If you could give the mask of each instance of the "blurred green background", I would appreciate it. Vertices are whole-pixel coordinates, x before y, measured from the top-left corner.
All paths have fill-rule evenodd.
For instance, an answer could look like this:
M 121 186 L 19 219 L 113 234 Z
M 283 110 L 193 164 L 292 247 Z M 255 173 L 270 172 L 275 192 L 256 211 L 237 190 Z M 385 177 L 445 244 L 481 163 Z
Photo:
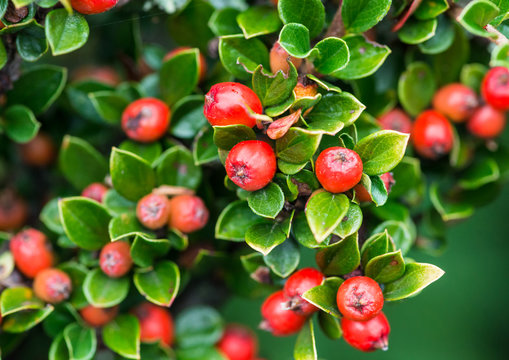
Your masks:
M 452 226 L 448 233 L 448 247 L 441 257 L 431 257 L 415 251 L 408 255 L 420 262 L 430 262 L 444 269 L 446 273 L 440 280 L 427 288 L 418 297 L 393 303 L 386 303 L 384 310 L 391 324 L 390 346 L 389 351 L 363 354 L 349 347 L 343 339 L 332 341 L 323 336 L 316 325 L 318 357 L 325 360 L 342 359 L 389 359 L 393 360 L 444 359 L 509 359 L 509 348 L 506 342 L 509 335 L 509 263 L 508 259 L 509 243 L 509 188 L 507 185 L 496 201 L 489 206 L 478 210 L 474 216 L 466 221 Z M 293 360 L 293 348 L 295 337 L 277 338 L 258 330 L 262 356 L 269 360 Z M 251 309 L 259 309 L 262 302 L 235 298 L 223 307 L 223 313 L 228 320 L 242 322 L 256 328 L 261 315 Z

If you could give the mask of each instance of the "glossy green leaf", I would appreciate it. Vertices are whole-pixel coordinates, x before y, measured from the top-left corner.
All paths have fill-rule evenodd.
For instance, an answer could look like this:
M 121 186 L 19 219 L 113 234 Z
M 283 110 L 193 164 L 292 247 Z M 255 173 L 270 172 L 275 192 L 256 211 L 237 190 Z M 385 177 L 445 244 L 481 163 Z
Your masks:
M 26 310 L 36 310 L 43 309 L 45 305 L 44 302 L 37 298 L 33 293 L 32 289 L 25 287 L 15 287 L 11 288 L 3 289 L 0 299 L 0 312 L 3 317 L 18 312 Z
M 213 308 L 205 306 L 193 306 L 181 312 L 176 319 L 175 327 L 176 331 L 176 341 L 180 347 L 185 349 L 210 346 L 214 345 L 222 337 L 224 324 L 221 315 Z
M 247 229 L 245 233 L 245 241 L 250 247 L 264 255 L 268 255 L 274 248 L 281 244 L 287 239 L 286 228 L 288 228 L 288 224 L 273 221 L 273 222 L 256 223 Z
M 69 261 L 64 263 L 59 264 L 58 268 L 67 273 L 71 279 L 72 287 L 72 291 L 69 303 L 77 309 L 80 309 L 84 307 L 88 304 L 83 291 L 83 283 L 87 274 L 89 271 L 87 267 L 79 263 L 73 261 Z
M 421 111 L 428 107 L 435 92 L 436 86 L 431 70 L 427 64 L 422 62 L 416 62 L 409 65 L 406 71 L 401 74 L 398 84 L 398 96 L 400 101 L 406 112 L 413 116 L 417 116 Z
M 236 201 L 229 204 L 221 213 L 217 221 L 215 231 L 215 237 L 219 239 L 238 241 L 244 241 L 246 231 L 253 225 L 258 223 L 265 222 L 263 218 L 253 213 L 246 201 Z
M 69 358 L 73 360 L 86 360 L 93 359 L 97 348 L 97 342 L 95 330 L 91 328 L 84 327 L 77 323 L 72 323 L 65 328 L 63 333 L 65 342 L 69 352 Z
M 485 29 L 486 25 L 498 15 L 500 10 L 493 2 L 486 0 L 475 0 L 468 3 L 463 9 L 457 19 L 460 24 L 467 30 L 477 36 L 490 37 L 497 36 L 494 34 L 489 32 Z
M 175 104 L 179 100 L 192 93 L 195 87 L 197 86 L 199 78 L 199 49 L 190 49 L 181 52 L 172 57 L 168 60 L 164 62 L 160 71 L 160 88 L 163 99 L 171 106 Z
M 423 0 L 413 15 L 420 20 L 424 20 L 431 19 L 436 17 L 444 12 L 449 9 L 449 3 L 445 0 Z
M 349 61 L 350 57 L 349 49 L 346 42 L 342 39 L 333 37 L 329 37 L 317 43 L 313 49 L 315 55 L 313 59 L 313 63 L 317 71 L 323 74 L 330 74 L 345 68 Z
M 20 56 L 26 61 L 34 62 L 41 58 L 48 50 L 48 44 L 45 33 L 44 28 L 39 25 L 35 24 L 25 28 L 19 32 L 16 38 L 16 47 Z
M 131 249 L 131 255 L 133 262 L 139 266 L 143 267 L 147 267 L 153 264 L 154 259 L 161 257 L 167 254 L 171 246 L 170 242 L 165 239 L 154 239 L 138 234 L 135 238 L 132 244 Z
M 312 158 L 318 148 L 322 137 L 321 134 L 311 133 L 302 128 L 294 127 L 289 129 L 287 133 L 281 138 L 276 140 L 276 152 L 277 158 L 289 163 L 300 164 L 307 162 Z
M 310 46 L 310 37 L 308 28 L 301 24 L 297 23 L 287 23 L 283 28 L 280 33 L 279 42 L 282 48 L 286 50 L 288 54 L 294 57 L 299 58 L 305 58 L 309 56 L 312 52 Z
M 293 23 L 298 23 L 303 25 L 310 30 L 309 31 L 312 38 L 316 37 L 322 30 L 325 20 L 325 10 L 321 0 L 280 0 L 278 3 L 278 7 L 279 15 L 284 24 Z
M 217 9 L 212 15 L 209 20 L 208 25 L 212 32 L 217 36 L 233 35 L 243 33 L 237 22 L 237 17 L 240 13 L 239 9 L 229 8 L 225 8 L 223 9 Z
M 178 145 L 167 150 L 155 161 L 153 165 L 156 169 L 157 181 L 158 185 L 165 185 L 186 187 L 191 189 L 195 189 L 201 184 L 202 174 L 201 168 L 195 165 L 191 152 L 182 146 Z
M 467 169 L 463 176 L 459 179 L 459 184 L 462 188 L 470 190 L 479 188 L 489 183 L 497 181 L 500 177 L 500 173 L 499 168 L 497 164 L 493 159 L 489 158 L 485 158 L 476 163 Z
M 103 203 L 106 208 L 115 216 L 128 212 L 134 212 L 136 208 L 136 203 L 128 200 L 123 197 L 114 189 L 110 189 L 106 194 L 103 199 Z
M 218 151 L 218 147 L 214 143 L 213 137 L 214 133 L 213 128 L 205 126 L 196 136 L 193 142 L 193 156 L 194 162 L 197 166 L 212 162 L 219 160 Z
M 347 274 L 356 269 L 360 264 L 360 256 L 357 232 L 336 243 L 320 250 L 316 255 L 316 262 L 326 276 L 338 276 Z
M 248 80 L 251 78 L 251 74 L 245 71 L 246 68 L 253 72 L 260 63 L 265 68 L 269 69 L 269 55 L 266 46 L 258 39 L 246 39 L 241 35 L 233 35 L 220 38 L 219 45 L 219 55 L 222 63 L 226 70 L 236 77 L 242 80 Z
M 54 56 L 66 54 L 82 47 L 87 42 L 89 34 L 89 26 L 83 15 L 76 12 L 70 15 L 65 9 L 57 9 L 52 11 L 46 16 L 45 23 L 46 36 L 48 40 L 51 49 Z
M 129 289 L 130 282 L 128 277 L 114 278 L 109 277 L 98 268 L 96 268 L 88 273 L 84 281 L 83 286 L 84 293 L 87 300 L 90 304 L 96 307 L 111 307 L 121 303 L 127 296 Z
M 333 316 L 337 318 L 341 318 L 341 313 L 338 311 L 336 299 L 338 290 L 340 286 L 344 280 L 338 277 L 328 277 L 322 285 L 315 287 L 305 292 L 302 297 L 326 313 Z
M 130 140 L 124 140 L 119 146 L 120 149 L 128 152 L 133 153 L 144 159 L 150 163 L 154 162 L 162 153 L 162 147 L 159 142 L 149 143 L 141 143 Z
M 491 58 L 489 65 L 492 67 L 501 66 L 509 67 L 509 44 L 500 44 L 492 51 Z
M 45 205 L 40 214 L 40 219 L 48 229 L 58 234 L 63 234 L 64 230 L 61 222 L 60 217 L 58 206 L 58 199 L 56 198 L 50 201 Z
M 292 94 L 293 90 L 297 84 L 298 73 L 294 65 L 289 61 L 289 74 L 286 74 L 281 71 L 274 75 L 269 75 L 265 74 L 261 65 L 256 68 L 252 79 L 253 89 L 264 106 L 267 107 L 280 104 L 290 97 Z
M 250 193 L 248 197 L 248 204 L 251 209 L 256 214 L 263 217 L 271 218 L 275 218 L 279 213 L 282 209 L 284 204 L 284 194 L 280 187 L 274 183 L 271 182 L 264 188 Z
M 207 119 L 205 117 L 203 112 L 204 102 L 204 97 L 200 95 L 190 95 L 177 102 L 172 110 L 170 129 L 171 134 L 179 138 L 186 139 L 193 139 L 199 131 L 206 125 L 208 125 Z
M 153 269 L 139 269 L 135 274 L 133 279 L 135 285 L 138 290 L 146 299 L 155 304 L 168 307 L 172 304 L 176 296 L 180 286 L 180 274 L 179 269 L 176 264 L 170 261 L 163 261 L 156 264 Z
M 10 333 L 22 333 L 27 331 L 39 324 L 53 312 L 54 308 L 53 306 L 48 304 L 43 309 L 35 310 L 28 310 L 14 313 L 2 320 L 2 327 L 3 331 Z
M 405 274 L 397 280 L 387 284 L 384 289 L 384 297 L 386 301 L 395 301 L 410 297 L 420 292 L 426 287 L 443 276 L 444 271 L 434 265 L 421 263 L 410 263 L 406 265 Z
M 364 269 L 371 259 L 389 252 L 391 240 L 387 231 L 385 231 L 380 233 L 376 233 L 369 237 L 363 244 L 361 250 L 361 263 Z
M 328 243 L 330 240 L 331 236 L 330 236 L 322 242 L 318 242 L 315 238 L 310 228 L 306 217 L 304 212 L 300 212 L 296 215 L 292 225 L 292 231 L 295 238 L 300 244 L 308 248 L 321 248 L 328 245 Z
M 319 243 L 326 239 L 334 230 L 339 224 L 346 214 L 348 210 L 350 202 L 346 196 L 342 194 L 334 194 L 324 191 L 312 196 L 307 202 L 305 210 L 306 217 L 310 228 L 316 239 Z
M 443 198 L 439 191 L 438 185 L 435 183 L 430 186 L 429 191 L 429 195 L 432 203 L 434 207 L 438 212 L 442 218 L 445 222 L 464 219 L 470 217 L 474 213 L 475 209 L 472 205 L 468 203 L 458 202 L 450 202 Z
M 344 0 L 342 4 L 342 17 L 345 29 L 348 33 L 362 33 L 374 26 L 384 18 L 390 8 L 391 0 Z
M 340 324 L 340 320 L 333 316 L 324 312 L 319 312 L 318 316 L 318 320 L 320 327 L 322 331 L 329 339 L 334 340 L 341 338 L 342 334 L 342 330 Z
M 423 42 L 418 44 L 419 48 L 423 53 L 428 54 L 437 54 L 442 52 L 448 49 L 452 44 L 454 40 L 454 26 L 445 15 L 437 18 L 438 23 L 436 28 L 435 35 L 429 39 Z
M 49 351 L 48 356 L 49 360 L 68 360 L 69 358 L 69 353 L 64 339 L 63 332 L 62 332 L 56 336 L 52 342 Z
M 294 349 L 294 360 L 318 360 L 317 354 L 316 345 L 312 320 L 309 320 L 302 329 L 299 333 Z
M 112 91 L 101 91 L 99 92 L 93 92 L 88 95 L 95 109 L 102 119 L 108 123 L 113 124 L 120 124 L 122 116 L 123 111 L 129 104 L 128 100 Z
M 405 263 L 400 249 L 399 251 L 384 254 L 371 259 L 365 267 L 365 275 L 372 278 L 376 281 L 380 283 L 388 283 L 396 280 L 400 278 L 404 274 L 405 270 Z
M 437 19 L 421 20 L 410 18 L 405 24 L 398 32 L 398 36 L 401 41 L 407 44 L 413 45 L 422 43 L 432 38 L 435 34 L 437 27 L 438 23 Z
M 126 314 L 117 316 L 114 320 L 104 326 L 102 337 L 105 344 L 107 346 L 118 354 L 129 359 L 140 359 L 140 326 L 137 318 L 132 315 Z
M 271 6 L 255 6 L 249 8 L 238 15 L 237 20 L 239 27 L 241 28 L 244 35 L 248 39 L 254 37 L 272 33 L 278 31 L 282 25 L 276 10 Z
M 470 49 L 469 41 L 464 30 L 460 26 L 456 25 L 455 28 L 455 35 L 453 43 L 444 51 L 434 56 L 433 61 L 433 68 L 437 84 L 442 85 L 452 82 L 457 81 L 460 72 L 463 65 L 468 61 Z M 423 94 L 428 97 L 430 93 L 434 93 L 434 91 L 423 89 L 420 90 L 426 90 Z
M 13 105 L 6 110 L 4 115 L 5 123 L 5 132 L 10 138 L 19 143 L 26 143 L 33 139 L 36 135 L 41 125 L 40 124 L 35 117 L 33 113 L 28 107 L 21 105 Z
M 221 149 L 229 150 L 233 147 L 240 142 L 248 140 L 256 140 L 256 135 L 253 130 L 245 125 L 228 125 L 226 126 L 214 126 L 214 135 L 213 139 L 216 146 Z
M 212 346 L 205 347 L 198 347 L 179 349 L 177 351 L 177 355 L 179 360 L 200 360 L 204 359 L 211 360 L 227 360 L 216 347 Z
M 388 198 L 388 193 L 384 182 L 379 175 L 369 176 L 363 173 L 360 184 L 366 189 L 371 198 L 371 201 L 377 206 L 383 206 L 386 202 Z
M 359 205 L 352 203 L 351 202 L 348 211 L 339 224 L 333 232 L 333 233 L 341 238 L 344 238 L 353 234 L 358 231 L 363 221 L 363 214 L 361 209 Z
M 391 220 L 382 223 L 377 226 L 373 231 L 373 233 L 381 233 L 387 231 L 393 242 L 396 249 L 401 249 L 403 255 L 405 255 L 410 249 L 415 241 L 415 234 L 412 234 L 411 230 L 408 224 L 404 222 Z M 389 243 L 388 251 L 395 251 L 391 247 L 391 243 Z
M 291 241 L 289 240 L 284 242 L 280 245 L 274 248 L 268 255 L 264 256 L 264 260 L 266 265 L 277 275 L 282 278 L 285 278 L 292 274 L 297 268 L 299 264 L 300 260 L 300 253 L 298 247 Z

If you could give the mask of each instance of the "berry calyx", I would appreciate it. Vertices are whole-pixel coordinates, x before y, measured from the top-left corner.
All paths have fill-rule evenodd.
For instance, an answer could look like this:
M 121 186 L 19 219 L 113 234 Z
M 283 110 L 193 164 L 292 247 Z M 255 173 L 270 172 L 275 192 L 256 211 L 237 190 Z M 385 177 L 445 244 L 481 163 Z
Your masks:
M 165 134 L 170 122 L 170 109 L 165 103 L 158 99 L 152 98 L 142 98 L 131 103 L 124 111 L 122 117 L 122 127 L 127 136 L 135 141 L 144 142 L 152 142 L 157 140 Z
M 432 102 L 434 109 L 444 115 L 451 120 L 455 122 L 464 122 L 471 116 L 478 104 L 476 93 L 471 88 L 459 83 L 453 83 L 440 88 L 435 94 Z
M 116 241 L 106 244 L 101 250 L 99 260 L 100 267 L 104 273 L 110 277 L 115 278 L 121 277 L 128 273 L 132 266 L 133 262 L 130 253 L 130 246 L 127 242 L 121 241 Z
M 302 297 L 303 294 L 310 289 L 323 284 L 325 277 L 320 271 L 312 268 L 305 268 L 300 270 L 299 270 L 289 277 L 283 288 L 284 294 L 289 300 L 289 306 L 292 310 L 304 315 L 310 315 L 319 309 L 317 308 Z
M 118 2 L 118 0 L 71 0 L 71 5 L 73 9 L 83 14 L 90 15 L 102 13 L 107 11 L 114 7 Z
M 104 185 L 100 183 L 93 183 L 88 186 L 82 191 L 81 196 L 88 198 L 89 198 L 98 202 L 102 204 L 104 197 L 109 189 Z
M 149 194 L 138 201 L 136 212 L 137 217 L 141 224 L 146 227 L 154 230 L 162 227 L 167 224 L 170 213 L 170 202 L 166 196 L 154 194 Z
M 89 325 L 93 327 L 101 327 L 112 321 L 116 317 L 118 313 L 118 306 L 111 307 L 105 308 L 100 308 L 89 305 L 80 310 L 80 314 L 84 321 Z
M 227 360 L 253 360 L 257 354 L 258 348 L 258 342 L 253 332 L 249 329 L 243 326 L 237 325 L 228 325 L 225 330 L 222 337 L 216 347 Z
M 321 152 L 316 161 L 315 166 L 316 175 L 323 188 L 329 192 L 334 193 L 340 193 L 351 189 L 361 180 L 363 168 L 362 162 L 358 154 L 352 150 L 341 147 L 331 147 Z
M 411 137 L 415 150 L 422 156 L 429 159 L 436 159 L 450 152 L 453 146 L 454 138 L 452 126 L 444 116 L 436 111 L 432 110 L 427 110 L 420 114 L 414 123 Z
M 263 304 L 261 310 L 262 316 L 264 319 L 260 326 L 262 329 L 270 331 L 274 336 L 284 336 L 291 335 L 300 331 L 306 321 L 307 317 L 291 310 L 287 305 L 288 300 L 285 296 L 283 291 L 281 290 L 274 293 L 267 298 Z
M 377 120 L 382 129 L 387 130 L 392 130 L 404 133 L 410 134 L 412 129 L 412 120 L 403 110 L 399 109 L 393 109 L 381 116 Z
M 14 258 L 15 264 L 19 271 L 29 278 L 33 278 L 42 271 L 51 267 L 54 261 L 54 257 L 51 249 L 51 245 L 43 233 L 34 229 L 26 229 L 13 237 L 10 241 L 10 250 Z
M 251 128 L 256 125 L 256 119 L 252 116 L 250 112 L 261 114 L 263 110 L 262 104 L 255 92 L 248 87 L 239 83 L 231 82 L 224 82 L 213 85 L 205 97 L 204 115 L 212 126 L 241 125 L 245 125 Z
M 168 223 L 170 228 L 176 229 L 184 233 L 190 233 L 202 229 L 207 223 L 209 216 L 209 212 L 201 198 L 197 196 L 189 195 L 179 195 L 171 199 L 170 204 L 169 220 Z
M 207 65 L 206 60 L 202 53 L 200 51 L 199 56 L 198 66 L 199 68 L 199 82 L 201 82 L 206 78 L 207 70 Z M 174 57 L 176 55 L 185 51 L 192 49 L 191 47 L 183 46 L 175 49 L 166 54 L 164 58 L 163 57 L 163 62 L 167 61 Z
M 385 351 L 388 349 L 388 338 L 390 331 L 390 326 L 386 317 L 381 311 L 377 316 L 367 321 L 356 321 L 345 318 L 342 318 L 341 322 L 341 326 L 343 333 L 343 337 L 348 344 L 357 349 L 366 352 L 371 352 L 379 349 Z
M 20 150 L 21 158 L 25 164 L 38 167 L 42 167 L 47 166 L 52 163 L 55 157 L 56 151 L 55 146 L 51 138 L 45 134 L 39 133 L 29 142 L 25 144 L 21 145 Z
M 270 145 L 265 142 L 257 140 L 249 140 L 238 143 L 231 149 L 226 159 L 225 166 L 228 177 L 237 185 L 243 189 L 249 191 L 253 191 L 261 189 L 271 182 L 276 172 L 276 157 L 274 151 Z
M 35 277 L 33 285 L 35 295 L 43 301 L 53 304 L 59 303 L 69 298 L 72 290 L 72 283 L 70 277 L 64 272 L 60 270 L 52 268 L 41 270 Z
M 355 276 L 342 283 L 337 292 L 337 301 L 338 309 L 345 318 L 357 321 L 366 321 L 376 316 L 382 310 L 384 303 L 383 293 L 378 283 L 369 277 L 361 276 Z
M 296 58 L 289 55 L 285 49 L 281 46 L 279 42 L 275 42 L 273 46 L 270 51 L 270 65 L 272 73 L 276 74 L 278 71 L 282 71 L 283 73 L 288 74 L 290 69 L 290 66 L 286 60 L 290 60 L 297 69 L 299 68 L 302 62 L 302 59 Z
M 19 197 L 12 190 L 8 189 L 7 190 L 0 192 L 0 231 L 5 231 L 14 230 L 22 227 L 25 223 L 27 219 L 28 215 L 28 207 L 24 200 Z
M 467 128 L 472 135 L 484 139 L 491 139 L 496 137 L 501 134 L 505 127 L 506 123 L 506 119 L 505 114 L 489 105 L 484 105 L 476 110 L 467 123 Z
M 488 71 L 483 80 L 481 88 L 481 92 L 483 97 L 486 102 L 496 109 L 503 111 L 509 110 L 509 69 L 505 67 L 494 67 Z
M 365 186 L 360 183 L 354 187 L 355 193 L 355 197 L 358 201 L 363 202 L 372 202 L 372 198 L 371 196 L 365 187 Z M 384 185 L 387 191 L 387 193 L 390 193 L 390 191 L 395 182 L 393 175 L 390 173 L 385 173 L 380 176 L 380 177 L 384 183 Z
M 138 318 L 140 326 L 140 342 L 153 342 L 158 341 L 168 347 L 172 345 L 174 337 L 174 327 L 173 320 L 169 312 L 165 309 L 156 305 L 146 302 L 144 302 L 133 310 L 133 314 Z

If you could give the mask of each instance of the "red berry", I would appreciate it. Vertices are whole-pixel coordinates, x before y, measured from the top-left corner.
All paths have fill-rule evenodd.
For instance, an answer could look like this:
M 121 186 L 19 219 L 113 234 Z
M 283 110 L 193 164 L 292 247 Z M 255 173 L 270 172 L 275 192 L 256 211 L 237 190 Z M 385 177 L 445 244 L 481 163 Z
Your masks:
M 141 342 L 152 342 L 159 341 L 164 345 L 168 347 L 172 345 L 174 337 L 174 329 L 173 320 L 170 314 L 166 309 L 147 302 L 144 302 L 133 310 L 134 315 L 138 318 L 140 325 L 140 338 Z
M 350 149 L 339 147 L 331 147 L 321 152 L 316 161 L 315 166 L 316 175 L 323 188 L 329 192 L 334 193 L 340 193 L 351 189 L 361 180 L 363 168 L 362 162 L 358 154 Z
M 253 360 L 257 353 L 258 349 L 258 345 L 257 340 L 252 331 L 245 327 L 238 325 L 228 325 L 225 330 L 221 339 L 217 345 L 218 349 L 227 360 Z
M 127 136 L 135 141 L 144 142 L 152 142 L 157 140 L 165 134 L 170 122 L 170 109 L 165 103 L 160 100 L 153 98 L 144 98 L 132 102 L 124 111 L 122 117 L 122 127 Z
M 100 308 L 89 305 L 80 310 L 80 314 L 84 321 L 89 325 L 93 327 L 101 327 L 105 325 L 111 321 L 117 316 L 118 310 L 118 306 L 106 308 Z
M 444 115 L 448 118 L 455 122 L 464 122 L 471 116 L 478 104 L 476 93 L 468 87 L 459 83 L 453 83 L 440 88 L 435 94 L 433 100 L 433 105 L 434 109 Z
M 411 136 L 412 141 L 416 151 L 422 156 L 431 159 L 436 159 L 450 152 L 453 146 L 454 138 L 452 126 L 444 116 L 433 110 L 427 110 L 420 114 L 415 121 Z
M 270 331 L 274 336 L 287 336 L 298 332 L 303 326 L 306 321 L 307 317 L 291 310 L 287 305 L 288 299 L 284 296 L 284 292 L 281 290 L 274 293 L 267 298 L 263 304 L 261 310 L 262 316 L 264 319 L 261 326 L 265 329 Z
M 388 336 L 390 332 L 390 326 L 386 317 L 381 311 L 377 316 L 367 321 L 354 321 L 346 318 L 342 318 L 341 325 L 345 341 L 353 347 L 365 352 L 370 352 L 379 349 L 386 351 L 388 348 Z
M 357 321 L 366 321 L 376 316 L 382 310 L 384 303 L 383 293 L 378 283 L 369 277 L 361 276 L 355 276 L 342 283 L 338 290 L 337 297 L 337 304 L 339 310 L 345 318 Z
M 212 126 L 221 126 L 241 124 L 252 128 L 256 124 L 256 120 L 250 113 L 249 108 L 253 113 L 262 114 L 263 108 L 260 100 L 257 96 L 250 88 L 239 83 L 231 82 L 225 82 L 213 85 L 205 97 L 204 115 Z
M 100 183 L 93 183 L 88 186 L 82 191 L 81 196 L 88 198 L 89 198 L 98 202 L 102 204 L 104 197 L 109 189 L 104 185 Z
M 100 266 L 103 272 L 110 277 L 115 278 L 121 277 L 128 273 L 133 263 L 130 253 L 130 246 L 127 242 L 121 241 L 117 241 L 106 244 L 101 250 L 99 261 Z
M 372 200 L 371 196 L 365 187 L 360 183 L 354 187 L 356 199 L 361 202 L 371 202 Z M 388 194 L 390 191 L 395 182 L 393 175 L 390 173 L 385 173 L 380 176 L 384 184 Z
M 154 230 L 162 227 L 168 223 L 170 211 L 170 202 L 166 196 L 154 194 L 149 194 L 138 201 L 136 212 L 137 217 L 141 224 L 150 229 Z
M 199 71 L 199 82 L 201 82 L 205 79 L 207 72 L 207 65 L 206 60 L 202 53 L 200 51 L 199 58 L 199 65 L 198 63 Z M 185 51 L 188 50 L 192 49 L 191 47 L 183 46 L 184 47 L 179 47 L 167 53 L 163 59 L 164 62 L 167 61 L 176 55 Z
M 49 303 L 56 304 L 68 299 L 72 290 L 72 283 L 70 277 L 64 272 L 60 270 L 52 268 L 41 270 L 35 277 L 33 285 L 35 295 L 42 300 Z
M 377 120 L 381 127 L 385 130 L 392 130 L 404 133 L 410 134 L 412 129 L 412 121 L 410 117 L 406 113 L 400 109 L 394 109 L 379 117 Z
M 505 111 L 509 110 L 509 69 L 505 67 L 495 67 L 488 71 L 483 80 L 481 88 L 482 95 L 486 102 L 498 110 Z
M 83 14 L 90 15 L 102 13 L 107 11 L 114 7 L 118 2 L 118 0 L 71 0 L 71 4 L 74 9 L 79 12 Z
M 51 138 L 43 133 L 39 133 L 29 142 L 25 144 L 21 145 L 20 150 L 21 157 L 24 163 L 32 166 L 43 167 L 48 165 L 52 163 L 55 157 L 56 151 L 55 146 Z
M 53 263 L 53 254 L 51 249 L 51 245 L 44 234 L 37 230 L 33 229 L 27 229 L 14 236 L 10 241 L 10 250 L 13 256 L 17 268 L 26 276 L 33 279 L 37 274 L 43 270 L 51 267 Z
M 475 136 L 485 139 L 490 139 L 496 137 L 501 134 L 505 127 L 506 123 L 506 119 L 505 114 L 489 105 L 484 105 L 476 110 L 468 122 L 467 125 L 468 130 Z
M 171 199 L 170 204 L 170 211 L 168 223 L 170 227 L 178 230 L 184 233 L 190 233 L 202 229 L 207 223 L 209 216 L 209 212 L 202 199 L 196 196 L 188 195 L 179 195 Z
M 278 71 L 282 71 L 283 73 L 288 74 L 290 67 L 287 61 L 289 59 L 298 70 L 302 62 L 302 59 L 292 57 L 288 54 L 284 48 L 282 48 L 279 42 L 275 42 L 270 52 L 270 65 L 272 73 L 276 74 Z
M 238 143 L 231 149 L 226 159 L 225 166 L 228 177 L 237 185 L 243 189 L 249 191 L 253 191 L 261 189 L 271 182 L 276 172 L 276 157 L 274 151 L 270 145 L 265 142 L 257 140 L 249 140 Z
M 284 294 L 291 302 L 290 306 L 294 312 L 296 311 L 303 315 L 310 315 L 319 309 L 301 297 L 305 292 L 317 286 L 322 285 L 325 279 L 324 275 L 318 270 L 311 268 L 305 268 L 300 270 L 299 270 L 289 277 L 284 286 Z
M 0 192 L 0 231 L 4 231 L 13 230 L 20 228 L 24 225 L 27 219 L 28 215 L 28 207 L 24 200 L 19 198 L 12 190 L 8 189 Z

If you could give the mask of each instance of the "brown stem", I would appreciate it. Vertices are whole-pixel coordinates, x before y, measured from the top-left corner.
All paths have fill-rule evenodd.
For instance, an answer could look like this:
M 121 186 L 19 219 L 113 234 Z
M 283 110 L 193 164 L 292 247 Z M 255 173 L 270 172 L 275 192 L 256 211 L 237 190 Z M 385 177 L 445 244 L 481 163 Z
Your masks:
M 342 0 L 340 0 L 339 3 L 337 12 L 336 12 L 329 28 L 327 32 L 326 33 L 325 37 L 341 37 L 345 35 L 345 30 L 341 12 L 342 6 Z

